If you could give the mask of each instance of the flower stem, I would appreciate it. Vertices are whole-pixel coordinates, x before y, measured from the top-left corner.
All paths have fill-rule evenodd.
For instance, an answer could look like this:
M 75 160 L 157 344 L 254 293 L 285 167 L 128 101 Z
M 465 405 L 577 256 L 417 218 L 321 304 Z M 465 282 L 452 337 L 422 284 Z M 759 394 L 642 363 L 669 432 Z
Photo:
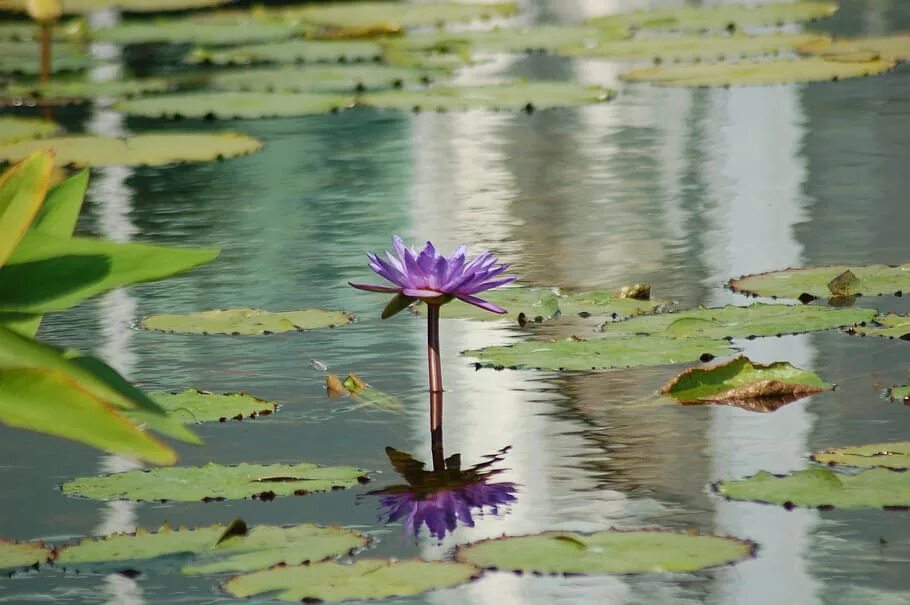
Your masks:
M 431 392 L 430 397 L 431 439 L 431 448 L 433 467 L 433 471 L 440 472 L 445 470 L 445 459 L 443 443 L 442 417 L 443 403 L 443 394 L 441 390 L 437 392 Z
M 48 22 L 42 22 L 40 25 L 40 81 L 45 82 L 49 81 L 51 72 L 51 40 L 52 24 Z
M 428 366 L 430 393 L 443 392 L 442 382 L 441 367 L 439 345 L 439 319 L 440 305 L 436 304 L 427 304 L 428 314 Z

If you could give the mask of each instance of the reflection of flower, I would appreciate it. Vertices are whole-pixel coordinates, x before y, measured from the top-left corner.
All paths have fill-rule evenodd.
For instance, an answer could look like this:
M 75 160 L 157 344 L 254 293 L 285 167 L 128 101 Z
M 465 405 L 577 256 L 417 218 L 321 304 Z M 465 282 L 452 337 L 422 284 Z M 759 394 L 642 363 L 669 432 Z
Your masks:
M 431 535 L 441 539 L 459 525 L 474 526 L 474 515 L 487 509 L 497 515 L 500 507 L 516 501 L 516 484 L 509 482 L 489 483 L 490 479 L 503 471 L 489 467 L 502 459 L 509 448 L 505 448 L 474 467 L 464 470 L 460 470 L 460 455 L 456 454 L 444 460 L 441 470 L 424 470 L 424 464 L 405 453 L 386 447 L 386 452 L 395 470 L 406 479 L 408 485 L 395 485 L 370 494 L 380 496 L 380 505 L 384 510 L 386 522 L 403 521 L 404 530 L 417 535 L 422 525 L 426 525 Z

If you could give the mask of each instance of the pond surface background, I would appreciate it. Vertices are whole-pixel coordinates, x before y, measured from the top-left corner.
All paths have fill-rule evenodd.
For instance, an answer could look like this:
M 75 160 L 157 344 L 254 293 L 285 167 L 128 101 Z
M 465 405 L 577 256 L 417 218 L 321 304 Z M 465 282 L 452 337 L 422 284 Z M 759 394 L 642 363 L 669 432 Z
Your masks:
M 792 266 L 909 261 L 910 70 L 905 65 L 882 77 L 810 85 L 688 90 L 623 85 L 615 80 L 626 64 L 537 56 L 495 57 L 463 76 L 476 81 L 512 76 L 580 81 L 617 86 L 617 100 L 598 106 L 538 112 L 412 113 L 366 110 L 296 119 L 224 122 L 165 122 L 128 118 L 99 108 L 70 109 L 57 117 L 71 129 L 108 133 L 231 128 L 264 139 L 263 152 L 219 163 L 157 168 L 95 169 L 79 232 L 120 240 L 222 247 L 218 261 L 181 277 L 112 293 L 44 321 L 42 338 L 99 354 L 146 389 L 242 391 L 282 402 L 280 413 L 264 419 L 197 426 L 205 447 L 180 447 L 181 464 L 302 461 L 356 465 L 377 472 L 367 488 L 301 497 L 205 504 L 101 503 L 66 498 L 57 487 L 71 477 L 132 468 L 133 463 L 66 442 L 0 426 L 0 536 L 49 540 L 132 529 L 226 522 L 240 516 L 251 524 L 334 523 L 358 527 L 377 536 L 376 555 L 443 557 L 459 542 L 556 528 L 586 530 L 656 526 L 740 536 L 760 543 L 756 560 L 692 575 L 536 579 L 492 572 L 476 583 L 403 602 L 414 603 L 640 603 L 793 604 L 910 602 L 910 512 L 816 511 L 722 501 L 706 488 L 714 480 L 806 468 L 808 453 L 825 447 L 907 438 L 910 409 L 882 397 L 885 387 L 907 383 L 910 343 L 826 333 L 736 342 L 755 361 L 789 361 L 838 384 L 838 389 L 762 414 L 724 407 L 631 406 L 679 371 L 672 367 L 571 375 L 474 369 L 461 350 L 533 336 L 569 336 L 553 326 L 524 331 L 505 322 L 442 321 L 446 453 L 461 452 L 465 467 L 510 444 L 501 479 L 521 484 L 518 500 L 503 517 L 489 515 L 439 542 L 424 535 L 416 539 L 377 522 L 376 499 L 361 494 L 398 481 L 383 453 L 386 445 L 429 459 L 424 320 L 405 313 L 385 322 L 377 318 L 386 298 L 350 289 L 346 280 L 371 281 L 363 252 L 388 249 L 392 233 L 448 251 L 461 242 L 497 252 L 525 284 L 597 289 L 649 281 L 655 296 L 690 306 L 748 302 L 722 288 L 728 277 Z M 211 578 L 186 579 L 175 571 L 129 578 L 48 571 L 0 580 L 0 603 L 228 603 Z M 358 323 L 332 330 L 255 338 L 183 336 L 136 331 L 131 325 L 146 314 L 233 306 L 341 308 L 356 313 Z M 897 0 L 843 0 L 841 12 L 822 29 L 842 35 L 877 35 L 910 28 L 910 4 Z M 315 358 L 342 375 L 350 371 L 405 402 L 403 413 L 386 413 L 326 398 Z M 551 0 L 524 2 L 533 21 L 566 21 L 637 5 L 618 1 Z M 906 298 L 860 298 L 860 305 L 907 312 Z

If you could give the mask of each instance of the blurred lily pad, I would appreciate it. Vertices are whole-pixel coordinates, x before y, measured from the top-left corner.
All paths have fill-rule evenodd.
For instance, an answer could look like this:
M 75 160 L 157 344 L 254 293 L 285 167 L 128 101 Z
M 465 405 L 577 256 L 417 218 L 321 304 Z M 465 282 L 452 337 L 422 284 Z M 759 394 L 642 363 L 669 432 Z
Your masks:
M 593 340 L 530 341 L 508 346 L 500 346 L 464 351 L 463 354 L 479 359 L 481 366 L 516 369 L 542 369 L 576 371 L 671 364 L 695 361 L 705 356 L 713 357 L 729 353 L 728 343 L 722 340 L 699 337 L 688 339 L 681 339 L 658 336 L 641 336 L 629 338 L 604 338 Z
M 8 98 L 23 97 L 37 99 L 70 100 L 80 100 L 104 97 L 129 97 L 149 92 L 160 92 L 167 91 L 171 86 L 167 80 L 155 78 L 138 80 L 115 80 L 100 82 L 93 82 L 85 80 L 57 80 L 45 83 L 14 83 L 0 90 L 0 96 Z
M 525 573 L 552 574 L 609 574 L 691 572 L 710 567 L 734 563 L 752 557 L 756 545 L 747 541 L 726 537 L 684 534 L 660 530 L 640 530 L 628 531 L 611 529 L 591 534 L 552 531 L 534 535 L 512 537 L 506 536 L 458 547 L 455 559 L 481 567 Z
M 278 402 L 268 401 L 243 393 L 226 393 L 220 394 L 194 389 L 187 389 L 178 393 L 159 392 L 150 394 L 151 398 L 174 417 L 188 423 L 199 422 L 225 421 L 229 419 L 240 420 L 274 413 L 278 408 Z
M 223 92 L 201 92 L 199 93 L 159 95 L 119 102 L 114 107 L 118 110 L 130 114 L 155 118 L 185 118 L 252 119 L 274 117 L 298 116 L 310 114 L 322 114 L 347 107 L 353 103 L 353 98 L 335 94 L 301 93 Z
M 603 332 L 613 335 L 649 334 L 687 338 L 692 336 L 718 338 L 735 338 L 769 336 L 817 331 L 857 325 L 875 318 L 876 310 L 863 308 L 834 308 L 815 305 L 787 305 L 755 303 L 747 307 L 728 305 L 721 308 L 702 308 L 634 317 L 625 321 L 605 323 L 602 327 Z
M 910 397 L 910 385 L 906 385 L 902 386 L 895 386 L 891 387 L 888 391 L 888 395 L 892 400 L 903 401 L 907 402 Z
M 267 594 L 282 601 L 305 602 L 334 602 L 414 596 L 432 590 L 446 588 L 461 584 L 475 577 L 479 572 L 474 566 L 461 563 L 438 561 L 361 559 L 349 564 L 327 562 L 304 566 L 276 568 L 233 577 L 224 584 L 224 590 L 230 595 L 241 598 Z
M 820 453 L 813 454 L 811 458 L 817 462 L 831 466 L 870 467 L 884 467 L 897 470 L 903 470 L 910 469 L 910 441 L 902 442 L 879 443 L 841 448 L 833 448 Z
M 151 559 L 167 559 L 190 560 L 182 572 L 189 575 L 252 571 L 281 564 L 295 565 L 310 561 L 315 562 L 343 554 L 366 545 L 367 539 L 364 535 L 347 529 L 306 524 L 285 527 L 271 526 L 259 526 L 247 528 L 245 523 L 239 520 L 230 526 L 218 525 L 188 529 L 172 529 L 166 525 L 154 532 L 143 530 L 128 534 L 117 534 L 96 538 L 90 538 L 59 548 L 55 564 L 81 570 L 107 567 L 112 564 Z
M 773 26 L 815 20 L 830 16 L 839 9 L 836 2 L 796 1 L 754 5 L 740 4 L 720 4 L 659 8 L 598 17 L 589 20 L 591 24 L 612 29 L 640 29 L 686 31 L 704 31 L 737 30 L 759 26 Z
M 51 553 L 43 544 L 34 542 L 14 542 L 0 539 L 0 570 L 7 570 L 17 568 L 23 568 L 43 563 L 50 558 Z
M 598 291 L 576 292 L 566 293 L 559 296 L 560 309 L 563 315 L 569 315 L 601 317 L 609 317 L 614 319 L 630 317 L 653 312 L 673 302 L 668 300 L 650 299 L 650 293 L 647 299 L 637 298 L 630 296 L 623 296 L 623 291 L 599 290 Z
M 186 18 L 125 21 L 112 26 L 92 30 L 91 34 L 92 40 L 126 45 L 152 43 L 168 43 L 173 44 L 186 43 L 204 45 L 237 45 L 286 39 L 304 32 L 309 28 L 298 22 L 257 19 L 251 16 L 226 22 L 196 18 L 192 16 Z
M 65 494 L 98 500 L 189 501 L 255 498 L 266 501 L 278 496 L 299 495 L 353 487 L 367 480 L 363 470 L 351 467 L 324 467 L 309 463 L 264 465 L 246 464 L 227 466 L 210 463 L 199 467 L 173 467 L 131 471 L 103 476 L 78 478 L 64 483 L 62 489 Z
M 40 74 L 40 56 L 36 44 L 32 42 L 0 42 L 0 73 L 7 74 L 18 74 L 32 76 Z M 81 71 L 91 66 L 93 61 L 80 45 L 64 42 L 53 42 L 52 47 L 52 72 L 57 73 L 62 72 Z
M 813 298 L 826 298 L 832 295 L 829 285 L 832 280 L 848 271 L 854 274 L 859 281 L 858 285 L 854 286 L 854 294 L 861 294 L 866 296 L 888 294 L 906 291 L 910 293 L 910 263 L 892 266 L 881 264 L 862 266 L 830 266 L 790 269 L 759 274 L 749 275 L 729 280 L 728 285 L 733 291 L 749 295 L 782 298 L 799 299 L 807 295 Z
M 358 100 L 359 104 L 388 109 L 423 110 L 439 111 L 481 109 L 524 109 L 528 110 L 592 104 L 608 101 L 614 96 L 612 90 L 599 86 L 589 86 L 563 82 L 534 81 L 530 82 L 454 87 L 430 87 L 419 90 L 396 90 L 364 95 Z
M 767 365 L 757 364 L 742 355 L 724 363 L 708 368 L 691 368 L 676 376 L 660 389 L 661 395 L 667 395 L 684 404 L 721 403 L 756 411 L 773 411 L 785 404 L 822 391 L 831 390 L 833 386 L 825 382 L 815 373 L 799 369 L 786 362 L 777 362 Z
M 287 64 L 292 63 L 359 62 L 376 61 L 382 57 L 383 49 L 377 42 L 366 40 L 317 40 L 296 39 L 284 41 L 236 46 L 222 49 L 196 48 L 185 57 L 186 62 L 194 64 L 247 65 L 267 63 Z
M 910 34 L 895 34 L 897 35 L 862 38 L 821 39 L 806 42 L 797 49 L 800 53 L 827 56 L 845 55 L 850 56 L 867 55 L 893 61 L 910 61 Z
M 351 27 L 367 27 L 388 24 L 398 28 L 440 25 L 445 23 L 470 21 L 516 15 L 519 11 L 518 3 L 511 2 L 485 3 L 430 2 L 422 3 L 405 3 L 390 1 L 358 1 L 356 2 L 336 2 L 325 4 L 311 4 L 282 11 L 285 16 L 324 26 Z
M 260 141 L 252 137 L 231 132 L 194 134 L 170 132 L 166 134 L 139 134 L 126 138 L 119 138 L 84 135 L 75 135 L 20 142 L 0 147 L 0 161 L 18 160 L 37 150 L 52 147 L 56 150 L 56 165 L 95 166 L 118 166 L 163 165 L 172 163 L 210 161 L 246 155 L 260 149 L 262 145 Z
M 596 45 L 601 42 L 624 37 L 624 34 L 613 34 L 601 28 L 577 25 L 571 26 L 545 25 L 541 26 L 517 28 L 502 27 L 489 30 L 478 30 L 418 32 L 390 40 L 386 43 L 388 48 L 399 49 L 444 52 L 459 52 L 465 50 L 492 52 L 515 53 L 545 51 L 552 52 L 564 47 Z
M 748 61 L 732 63 L 712 63 L 692 65 L 671 65 L 632 70 L 621 75 L 622 80 L 652 82 L 662 86 L 697 87 L 758 86 L 805 82 L 830 81 L 881 74 L 894 68 L 895 62 L 881 59 L 833 60 L 814 58 L 768 61 Z
M 875 468 L 854 474 L 842 474 L 823 468 L 811 468 L 781 476 L 763 471 L 747 479 L 717 482 L 714 487 L 717 493 L 729 499 L 755 501 L 792 507 L 883 508 L 910 508 L 910 472 L 898 472 L 883 468 Z
M 483 320 L 501 320 L 505 318 L 518 323 L 545 321 L 551 319 L 559 314 L 559 301 L 557 295 L 552 288 L 536 288 L 514 287 L 512 288 L 503 288 L 483 293 L 483 299 L 505 308 L 509 313 L 505 316 L 489 312 L 470 304 L 455 300 L 441 307 L 440 312 L 441 317 L 448 318 Z M 421 302 L 414 306 L 414 310 L 420 314 L 425 314 L 425 304 Z
M 775 33 L 762 35 L 695 36 L 665 37 L 642 37 L 619 40 L 606 40 L 596 43 L 576 43 L 560 47 L 557 52 L 562 55 L 598 58 L 607 58 L 616 60 L 653 59 L 664 61 L 683 61 L 768 56 L 794 51 L 799 46 L 819 40 L 828 40 L 823 36 L 802 33 L 790 34 Z
M 353 320 L 351 315 L 342 311 L 335 311 L 315 309 L 281 312 L 272 312 L 259 309 L 239 308 L 238 309 L 212 310 L 182 315 L 172 314 L 151 315 L 140 322 L 141 327 L 150 330 L 175 333 L 192 334 L 259 335 L 288 332 L 295 332 L 323 328 L 331 328 L 349 323 Z
M 59 126 L 53 122 L 47 120 L 10 116 L 0 116 L 0 145 L 4 145 L 17 142 L 23 140 L 36 139 L 51 136 L 55 134 L 59 131 Z
M 910 315 L 899 315 L 890 313 L 885 315 L 875 317 L 873 322 L 864 326 L 856 326 L 848 329 L 848 333 L 866 336 L 876 336 L 904 340 L 910 340 Z
M 62 3 L 64 12 L 69 14 L 76 13 L 88 13 L 108 8 L 117 8 L 125 12 L 154 12 L 175 11 L 209 7 L 230 3 L 235 0 L 66 0 Z M 0 11 L 25 11 L 28 0 L 0 0 Z
M 210 82 L 214 88 L 231 91 L 328 92 L 355 93 L 370 90 L 400 87 L 406 84 L 415 84 L 429 82 L 440 71 L 423 69 L 418 67 L 396 66 L 371 63 L 367 64 L 337 65 L 310 65 L 298 67 L 283 67 L 271 69 L 254 69 L 229 71 L 213 75 Z

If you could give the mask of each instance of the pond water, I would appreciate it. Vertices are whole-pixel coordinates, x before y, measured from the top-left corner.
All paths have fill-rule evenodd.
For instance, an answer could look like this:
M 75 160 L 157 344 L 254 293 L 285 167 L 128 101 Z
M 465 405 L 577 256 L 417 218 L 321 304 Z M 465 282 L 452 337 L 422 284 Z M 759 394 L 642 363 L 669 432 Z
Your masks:
M 71 109 L 57 116 L 71 129 L 108 133 L 228 128 L 262 138 L 266 148 L 248 157 L 216 163 L 159 168 L 95 169 L 79 232 L 114 239 L 223 248 L 218 261 L 178 278 L 114 292 L 44 321 L 41 338 L 98 354 L 147 389 L 244 391 L 282 403 L 271 418 L 197 426 L 204 447 L 179 447 L 181 464 L 309 461 L 369 468 L 373 482 L 364 488 L 299 497 L 203 504 L 103 503 L 67 498 L 57 487 L 68 478 L 135 467 L 133 463 L 60 440 L 0 427 L 0 536 L 52 540 L 146 527 L 225 523 L 239 516 L 251 524 L 316 522 L 356 527 L 376 537 L 376 556 L 446 558 L 456 545 L 494 536 L 554 529 L 659 527 L 742 536 L 760 544 L 756 559 L 696 574 L 546 579 L 491 572 L 478 581 L 401 603 L 794 603 L 910 603 L 910 513 L 903 511 L 816 511 L 723 501 L 707 488 L 715 480 L 805 468 L 811 451 L 832 446 L 907 438 L 910 409 L 883 397 L 885 387 L 906 383 L 910 343 L 825 333 L 735 342 L 754 361 L 789 361 L 839 385 L 837 389 L 764 414 L 726 407 L 693 408 L 634 405 L 679 370 L 673 367 L 579 374 L 478 370 L 459 351 L 533 336 L 569 336 L 558 327 L 520 328 L 507 322 L 442 321 L 446 454 L 460 452 L 465 467 L 509 445 L 500 479 L 519 484 L 516 503 L 440 540 L 381 524 L 374 490 L 399 481 L 384 454 L 388 446 L 430 459 L 424 320 L 406 313 L 380 322 L 385 297 L 353 290 L 347 280 L 371 281 L 363 252 L 388 249 L 392 233 L 417 242 L 430 239 L 446 252 L 461 242 L 496 252 L 526 284 L 595 289 L 649 281 L 655 295 L 691 306 L 749 302 L 722 287 L 729 277 L 792 266 L 907 261 L 910 256 L 907 154 L 910 149 L 910 71 L 905 65 L 882 77 L 811 85 L 686 90 L 622 85 L 615 79 L 625 64 L 534 56 L 492 58 L 463 77 L 479 81 L 508 76 L 582 81 L 617 86 L 616 101 L 592 107 L 536 112 L 412 113 L 366 110 L 297 119 L 169 123 L 128 118 L 101 108 Z M 214 581 L 158 572 L 132 579 L 117 575 L 79 575 L 50 570 L 0 580 L 0 603 L 228 603 Z M 263 337 L 184 336 L 136 331 L 132 325 L 146 314 L 235 306 L 346 309 L 359 321 L 336 329 Z M 848 0 L 824 29 L 838 34 L 875 35 L 910 28 L 910 5 L 899 0 Z M 315 358 L 337 373 L 353 372 L 404 402 L 403 412 L 385 412 L 325 398 L 324 374 L 310 364 Z M 630 6 L 617 0 L 526 1 L 530 20 L 569 20 Z M 907 312 L 906 298 L 880 297 L 859 304 Z

